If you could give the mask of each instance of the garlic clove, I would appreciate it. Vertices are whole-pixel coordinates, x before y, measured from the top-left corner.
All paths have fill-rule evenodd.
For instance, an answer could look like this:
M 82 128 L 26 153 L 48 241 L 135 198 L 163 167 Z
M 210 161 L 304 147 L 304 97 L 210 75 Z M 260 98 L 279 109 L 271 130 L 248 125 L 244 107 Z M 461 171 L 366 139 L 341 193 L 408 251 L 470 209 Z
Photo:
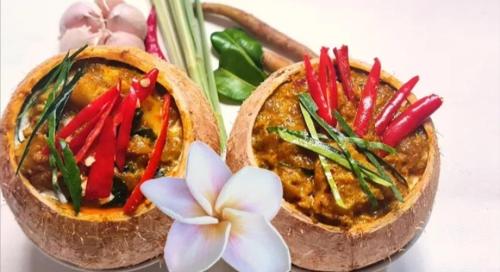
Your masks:
M 86 44 L 91 45 L 95 45 L 99 44 L 102 38 L 103 32 L 99 32 L 95 33 L 91 32 L 90 27 L 86 26 L 79 27 L 67 29 L 60 39 L 60 51 L 66 51 L 70 49 L 78 48 Z
M 103 17 L 106 18 L 108 17 L 111 10 L 116 6 L 124 2 L 122 1 L 124 0 L 95 0 L 95 3 L 98 5 L 102 12 Z
M 109 30 L 113 32 L 118 32 L 118 31 L 131 33 L 143 40 L 146 36 L 147 28 L 146 24 L 146 20 L 142 12 L 136 8 L 126 3 L 122 3 L 114 7 L 111 11 L 108 17 L 106 25 Z
M 104 42 L 105 45 L 124 46 L 130 46 L 138 48 L 144 50 L 144 44 L 143 40 L 132 34 L 126 32 L 122 32 L 121 31 L 117 32 L 111 32 L 107 38 Z
M 91 4 L 84 2 L 76 2 L 68 7 L 61 17 L 60 24 L 60 34 L 63 35 L 67 30 L 72 28 L 84 26 L 88 26 L 91 32 L 96 32 L 100 29 L 104 27 L 104 23 L 100 12 L 97 7 Z

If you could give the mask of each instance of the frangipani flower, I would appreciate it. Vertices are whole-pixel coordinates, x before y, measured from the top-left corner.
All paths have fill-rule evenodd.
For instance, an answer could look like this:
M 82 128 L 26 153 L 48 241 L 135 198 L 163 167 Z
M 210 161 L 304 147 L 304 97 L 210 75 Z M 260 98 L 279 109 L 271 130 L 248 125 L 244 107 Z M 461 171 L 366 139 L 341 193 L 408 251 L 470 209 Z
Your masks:
M 225 163 L 212 149 L 200 142 L 191 143 L 188 159 L 185 180 L 176 178 L 159 178 L 144 183 L 141 187 L 142 193 L 161 210 L 175 220 L 169 231 L 165 248 L 164 257 L 169 270 L 173 272 L 186 271 L 203 271 L 215 264 L 221 257 L 230 265 L 238 271 L 289 271 L 291 262 L 289 251 L 283 239 L 270 222 L 278 213 L 283 193 L 282 185 L 277 175 L 270 171 L 254 167 L 246 167 L 233 175 Z

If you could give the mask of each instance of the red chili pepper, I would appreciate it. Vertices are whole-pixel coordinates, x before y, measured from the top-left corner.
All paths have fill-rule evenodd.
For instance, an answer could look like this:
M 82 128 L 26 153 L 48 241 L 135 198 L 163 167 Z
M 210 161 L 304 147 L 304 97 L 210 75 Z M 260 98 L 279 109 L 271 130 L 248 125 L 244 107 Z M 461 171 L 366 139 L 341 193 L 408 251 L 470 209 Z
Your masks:
M 424 123 L 426 119 L 442 105 L 443 99 L 434 94 L 422 98 L 412 104 L 393 121 L 390 124 L 383 135 L 382 139 L 383 143 L 394 147 L 405 137 L 415 130 L 419 126 Z
M 69 145 L 70 148 L 74 155 L 75 154 L 76 154 L 84 144 L 88 136 L 92 130 L 93 130 L 97 123 L 99 119 L 100 115 L 96 115 L 86 124 L 84 128 L 83 128 L 70 140 Z
M 323 95 L 320 84 L 316 78 L 311 64 L 309 56 L 305 55 L 304 58 L 304 63 L 306 74 L 306 78 L 308 86 L 309 91 L 318 108 L 318 115 L 324 119 L 328 124 L 333 124 L 333 119 L 332 114 L 329 108 L 325 98 Z
M 125 164 L 125 155 L 128 145 L 130 138 L 130 133 L 132 128 L 132 124 L 137 103 L 137 96 L 135 91 L 132 87 L 129 93 L 122 103 L 120 110 L 121 119 L 121 123 L 118 134 L 116 150 L 116 162 L 118 169 L 122 170 Z
M 318 78 L 325 98 L 327 102 L 328 106 L 330 112 L 337 108 L 338 102 L 338 98 L 336 80 L 336 72 L 331 59 L 328 54 L 328 48 L 322 46 L 321 50 L 319 66 L 318 73 Z M 336 125 L 336 121 L 332 113 L 332 125 L 334 126 Z
M 376 119 L 375 126 L 375 130 L 377 135 L 381 136 L 385 131 L 387 127 L 392 120 L 404 101 L 408 96 L 420 78 L 416 75 L 403 85 L 393 96 L 390 101 L 386 104 L 384 108 Z
M 115 97 L 114 99 L 105 106 L 106 108 L 102 113 L 100 117 L 93 130 L 91 131 L 84 144 L 80 149 L 77 154 L 76 153 L 75 159 L 77 163 L 82 161 L 86 157 L 89 150 L 92 145 L 97 137 L 98 137 L 102 129 L 107 118 L 114 107 L 118 98 L 119 97 Z M 112 122 L 110 126 L 114 127 Z
M 105 198 L 110 195 L 112 188 L 114 173 L 115 145 L 115 129 L 113 126 L 113 118 L 109 115 L 105 120 L 103 128 L 98 141 L 95 156 L 95 160 L 90 168 L 85 193 L 85 198 L 88 200 L 95 200 L 101 198 Z
M 370 72 L 367 80 L 365 84 L 363 92 L 358 107 L 354 123 L 354 129 L 357 135 L 361 137 L 365 135 L 368 131 L 370 123 L 373 118 L 373 114 L 375 106 L 377 94 L 377 88 L 379 83 L 380 77 L 381 65 L 379 60 L 375 57 L 375 62 Z
M 338 50 L 335 48 L 333 49 L 337 62 L 340 74 L 341 81 L 343 88 L 345 94 L 351 102 L 355 97 L 352 84 L 351 77 L 351 73 L 348 54 L 348 47 L 344 45 Z
M 153 152 L 147 165 L 143 175 L 138 183 L 135 187 L 127 201 L 124 207 L 124 213 L 129 215 L 133 214 L 144 198 L 143 194 L 140 190 L 140 186 L 146 181 L 154 177 L 156 171 L 159 165 L 162 153 L 167 139 L 167 135 L 169 119 L 169 112 L 171 100 L 170 96 L 167 94 L 164 98 L 164 102 L 162 110 L 163 115 L 160 133 L 156 141 Z
M 152 7 L 148 16 L 147 21 L 147 34 L 144 41 L 146 52 L 147 52 L 156 56 L 162 59 L 166 60 L 166 59 L 160 48 L 157 37 L 157 17 L 156 12 L 154 7 Z
M 143 78 L 139 80 L 133 79 L 131 85 L 135 90 L 138 98 L 141 102 L 152 93 L 155 88 L 157 79 L 159 72 L 158 68 L 154 68 L 145 74 Z
M 73 133 L 85 123 L 93 117 L 97 115 L 102 108 L 109 102 L 114 99 L 119 95 L 121 88 L 121 84 L 119 81 L 116 86 L 107 91 L 101 95 L 95 100 L 82 109 L 70 122 L 60 129 L 57 135 L 58 137 L 63 139 L 67 137 Z

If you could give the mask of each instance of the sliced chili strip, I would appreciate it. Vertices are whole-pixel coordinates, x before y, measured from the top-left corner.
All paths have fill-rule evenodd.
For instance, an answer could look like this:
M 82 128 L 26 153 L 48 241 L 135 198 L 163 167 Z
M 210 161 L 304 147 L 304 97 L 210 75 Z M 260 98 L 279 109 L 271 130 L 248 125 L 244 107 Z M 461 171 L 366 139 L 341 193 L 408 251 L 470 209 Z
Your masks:
M 67 124 L 62 128 L 61 128 L 57 134 L 58 137 L 63 139 L 67 137 L 73 133 L 84 124 L 98 114 L 101 109 L 109 102 L 111 101 L 119 95 L 121 88 L 120 82 L 118 82 L 116 86 L 112 87 L 112 88 L 101 95 L 95 100 L 86 106 Z
M 328 92 L 327 87 L 329 82 L 328 81 L 328 76 L 329 78 L 328 71 L 327 62 L 326 58 L 328 58 L 328 48 L 324 47 L 322 47 L 320 51 L 320 56 L 318 68 L 318 80 L 324 97 L 326 98 L 327 104 L 329 103 L 328 96 Z
M 137 103 L 137 96 L 135 90 L 131 87 L 130 92 L 127 96 L 123 101 L 120 109 L 121 121 L 120 127 L 118 133 L 116 149 L 116 162 L 118 169 L 122 170 L 125 164 L 125 156 L 127 148 L 129 143 L 133 120 Z
M 115 129 L 113 125 L 113 118 L 110 116 L 106 117 L 102 131 L 99 137 L 95 154 L 95 162 L 91 165 L 85 192 L 85 198 L 88 200 L 96 200 L 100 198 L 106 198 L 111 194 L 114 172 L 115 144 Z
M 309 91 L 318 108 L 318 115 L 324 119 L 328 124 L 333 124 L 333 119 L 332 114 L 329 108 L 325 98 L 323 95 L 320 84 L 316 78 L 311 64 L 309 56 L 305 55 L 304 58 L 304 63 L 306 74 L 306 78 L 308 86 Z
M 333 49 L 337 62 L 340 74 L 341 82 L 343 87 L 344 93 L 347 96 L 348 100 L 353 101 L 355 97 L 351 77 L 351 73 L 348 54 L 348 46 L 342 45 L 340 49 L 335 48 Z
M 81 162 L 86 157 L 89 150 L 92 145 L 96 139 L 99 135 L 102 129 L 107 118 L 112 110 L 118 99 L 116 96 L 113 100 L 106 105 L 106 108 L 102 113 L 99 119 L 94 128 L 90 133 L 85 141 L 84 145 L 82 146 L 78 152 L 75 157 L 77 163 Z M 114 127 L 112 122 L 110 126 Z
M 93 130 L 99 120 L 100 115 L 96 115 L 86 124 L 84 128 L 83 128 L 70 140 L 69 145 L 70 148 L 74 155 L 75 154 L 76 154 L 84 144 L 91 131 Z
M 326 63 L 328 79 L 328 88 L 326 92 L 327 94 L 326 96 L 327 102 L 329 106 L 330 112 L 332 112 L 338 108 L 338 94 L 337 85 L 336 81 L 337 81 L 336 71 L 332 60 L 329 56 L 327 52 L 326 53 L 326 57 L 325 55 L 324 60 Z M 332 113 L 332 117 L 333 121 L 332 125 L 335 126 L 336 124 L 336 119 L 334 118 L 334 114 Z
M 139 80 L 133 79 L 131 84 L 132 86 L 135 90 L 137 94 L 138 100 L 142 101 L 148 97 L 153 91 L 155 89 L 157 78 L 159 73 L 159 69 L 154 68 L 145 74 L 143 78 Z
M 383 135 L 382 142 L 388 145 L 395 147 L 405 137 L 414 131 L 418 127 L 424 123 L 426 119 L 442 105 L 442 98 L 434 94 L 422 98 L 412 104 L 393 121 L 390 124 Z
M 123 208 L 124 209 L 124 213 L 130 215 L 134 213 L 137 208 L 142 202 L 145 199 L 139 187 L 147 180 L 151 179 L 155 174 L 159 165 L 162 153 L 166 143 L 167 137 L 169 118 L 169 112 L 171 101 L 171 97 L 167 94 L 164 99 L 164 102 L 162 110 L 163 115 L 160 133 L 157 139 L 151 156 L 149 160 L 143 175 L 140 180 L 135 187 Z
M 361 137 L 365 135 L 368 131 L 370 123 L 373 118 L 377 94 L 377 88 L 379 84 L 380 78 L 381 65 L 379 60 L 375 57 L 375 61 L 370 72 L 362 93 L 361 98 L 359 102 L 357 111 L 354 123 L 354 129 L 357 135 Z
M 414 87 L 417 83 L 420 77 L 415 76 L 403 85 L 401 87 L 393 96 L 389 102 L 385 106 L 376 119 L 375 126 L 375 130 L 377 135 L 381 136 L 385 131 L 387 127 L 393 119 L 395 115 L 400 108 L 402 104 L 411 92 Z

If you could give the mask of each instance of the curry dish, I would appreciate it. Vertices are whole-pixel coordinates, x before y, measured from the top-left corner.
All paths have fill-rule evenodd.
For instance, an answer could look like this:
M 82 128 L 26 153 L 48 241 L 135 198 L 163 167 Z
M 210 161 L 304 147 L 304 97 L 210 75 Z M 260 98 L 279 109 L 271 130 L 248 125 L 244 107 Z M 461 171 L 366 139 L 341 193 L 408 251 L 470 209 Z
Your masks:
M 356 224 L 370 222 L 389 212 L 397 203 L 390 189 L 375 185 L 371 182 L 369 185 L 379 202 L 379 207 L 375 210 L 371 207 L 367 197 L 362 191 L 352 172 L 336 164 L 331 164 L 334 178 L 347 207 L 346 210 L 337 206 L 319 163 L 318 155 L 293 144 L 281 140 L 277 134 L 268 132 L 267 128 L 280 126 L 293 130 L 307 131 L 299 106 L 298 94 L 308 91 L 303 70 L 292 76 L 275 90 L 271 96 L 267 99 L 256 118 L 252 133 L 252 147 L 259 167 L 270 169 L 279 175 L 283 183 L 285 200 L 290 203 L 314 221 L 344 228 L 348 228 Z M 388 155 L 383 158 L 402 174 L 408 182 L 408 186 L 396 181 L 396 185 L 405 197 L 419 179 L 425 170 L 428 156 L 428 138 L 423 129 L 419 129 L 406 138 L 396 147 L 397 153 Z M 387 83 L 381 82 L 377 89 L 378 93 L 375 108 L 375 116 L 379 113 L 396 90 Z M 339 111 L 351 126 L 355 118 L 357 105 L 347 100 L 344 95 L 339 95 Z M 355 69 L 351 71 L 355 94 L 359 97 L 367 78 L 367 72 Z M 355 159 L 368 166 L 367 159 L 350 144 L 349 150 Z M 365 138 L 371 141 L 380 141 L 371 123 L 370 129 Z M 340 93 L 342 92 L 341 85 L 337 84 Z M 406 104 L 401 110 L 406 109 Z
M 158 84 L 155 92 L 147 97 L 136 111 L 131 135 L 126 154 L 126 163 L 122 172 L 115 168 L 114 188 L 122 184 L 126 185 L 128 192 L 112 205 L 103 205 L 102 207 L 113 207 L 123 203 L 130 191 L 132 191 L 142 176 L 154 146 L 155 140 L 161 129 L 161 108 L 166 90 Z M 62 115 L 62 124 L 66 123 L 84 107 L 112 87 L 120 80 L 121 84 L 122 97 L 126 96 L 130 88 L 130 83 L 133 78 L 140 78 L 143 73 L 125 64 L 101 59 L 89 59 L 77 62 L 75 69 L 82 66 L 85 72 L 78 82 Z M 52 189 L 51 178 L 51 170 L 47 148 L 47 128 L 45 124 L 34 138 L 31 147 L 20 172 L 40 191 L 50 194 Z M 174 103 L 170 108 L 167 138 L 167 143 L 162 153 L 157 175 L 170 175 L 178 164 L 182 148 L 182 126 L 177 108 Z M 26 140 L 29 136 L 33 128 L 44 108 L 49 92 L 45 92 L 39 96 L 35 103 L 27 113 L 27 119 L 20 131 Z M 23 140 L 16 148 L 15 152 L 18 161 L 23 151 L 27 141 Z M 81 167 L 84 183 L 89 169 L 85 167 Z M 83 206 L 98 206 L 97 202 L 87 201 Z M 59 181 L 63 191 L 68 196 L 63 182 Z M 34 92 L 38 91 L 35 85 Z

